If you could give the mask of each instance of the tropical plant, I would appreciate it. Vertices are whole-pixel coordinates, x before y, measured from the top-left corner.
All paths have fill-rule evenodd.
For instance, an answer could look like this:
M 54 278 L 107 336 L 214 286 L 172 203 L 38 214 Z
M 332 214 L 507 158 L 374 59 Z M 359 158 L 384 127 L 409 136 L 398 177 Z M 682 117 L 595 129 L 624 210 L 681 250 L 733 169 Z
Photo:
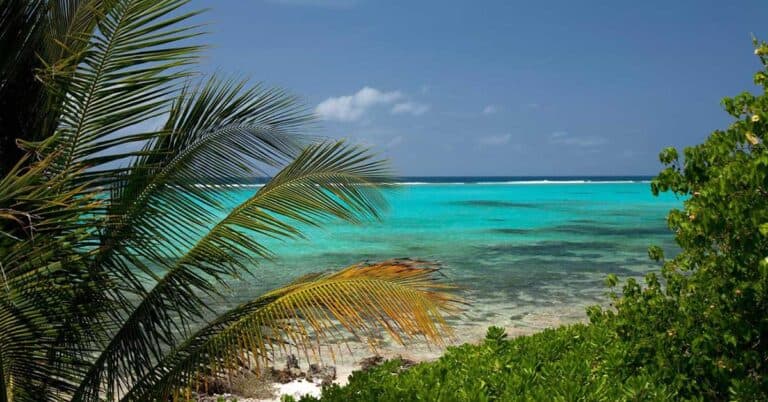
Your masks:
M 768 396 L 768 316 L 764 313 L 768 307 L 768 195 L 768 123 L 768 43 L 755 41 L 755 53 L 764 67 L 753 76 L 759 92 L 747 92 L 722 100 L 723 108 L 734 119 L 727 129 L 714 131 L 703 143 L 684 149 L 682 161 L 676 148 L 667 148 L 660 153 L 660 161 L 667 166 L 652 182 L 653 193 L 670 191 L 684 198 L 683 208 L 670 211 L 667 219 L 682 252 L 667 260 L 659 248 L 651 248 L 649 255 L 663 263 L 660 277 L 654 273 L 648 275 L 644 285 L 629 279 L 615 299 L 616 311 L 593 312 L 593 318 L 610 324 L 627 347 L 627 368 L 645 367 L 658 373 L 660 380 L 679 388 L 682 397 L 696 397 L 708 400 L 765 400 Z
M 616 369 L 622 365 L 623 350 L 612 333 L 601 326 L 580 324 L 545 330 L 533 335 L 507 339 L 503 328 L 489 327 L 486 339 L 478 344 L 466 344 L 456 347 L 449 347 L 446 353 L 434 362 L 425 362 L 406 368 L 401 360 L 391 360 L 369 370 L 352 373 L 346 386 L 334 384 L 322 390 L 322 401 L 380 401 L 384 402 L 409 401 L 539 401 L 547 400 L 618 401 L 675 400 L 674 389 L 659 381 L 653 372 L 629 373 Z M 308 395 L 301 398 L 301 402 L 317 401 L 317 398 Z
M 319 141 L 303 134 L 312 117 L 295 98 L 280 90 L 250 86 L 243 80 L 197 76 L 193 69 L 201 48 L 192 42 L 202 31 L 190 22 L 197 12 L 184 12 L 185 0 L 85 0 L 33 1 L 5 0 L 2 4 L 0 96 L 4 101 L 0 128 L 4 176 L 0 182 L 0 401 L 55 400 L 161 400 L 183 398 L 206 377 L 224 375 L 242 365 L 265 365 L 273 352 L 293 347 L 312 352 L 320 342 L 343 339 L 345 332 L 364 338 L 384 330 L 401 342 L 417 336 L 439 343 L 449 329 L 442 317 L 455 309 L 457 300 L 435 274 L 437 267 L 423 261 L 397 260 L 353 266 L 334 273 L 309 275 L 221 314 L 209 307 L 211 300 L 223 298 L 231 281 L 247 276 L 265 259 L 274 257 L 263 240 L 303 238 L 302 227 L 322 224 L 334 219 L 357 223 L 378 218 L 386 202 L 379 191 L 390 179 L 386 164 L 364 149 L 341 142 Z M 274 177 L 230 211 L 231 187 L 248 177 L 270 175 Z M 24 152 L 9 148 L 19 143 Z M 30 81 L 30 91 L 19 90 Z

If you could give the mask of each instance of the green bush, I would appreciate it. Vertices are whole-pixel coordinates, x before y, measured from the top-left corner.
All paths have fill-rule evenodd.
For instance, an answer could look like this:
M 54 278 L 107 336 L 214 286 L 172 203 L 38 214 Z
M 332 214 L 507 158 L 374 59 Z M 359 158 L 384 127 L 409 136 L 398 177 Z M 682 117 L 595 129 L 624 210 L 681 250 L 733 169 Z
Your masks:
M 619 375 L 615 369 L 621 366 L 624 356 L 623 350 L 617 347 L 614 335 L 599 325 L 576 325 L 542 331 L 535 335 L 507 340 L 502 328 L 490 327 L 486 338 L 481 344 L 452 347 L 438 361 L 420 364 L 401 371 L 401 360 L 392 360 L 366 372 L 354 372 L 345 388 L 335 385 L 324 389 L 322 401 L 430 401 L 439 400 L 462 401 L 561 400 L 655 400 L 672 399 L 675 394 L 666 387 L 658 384 L 653 376 L 641 373 L 630 376 Z M 302 402 L 318 400 L 311 397 L 303 397 Z
M 632 280 L 627 281 L 620 296 L 614 296 L 616 311 L 592 311 L 593 320 L 607 324 L 624 343 L 628 357 L 625 367 L 641 367 L 656 372 L 664 383 L 678 388 L 683 396 L 715 399 L 768 400 L 768 338 L 768 284 L 768 155 L 765 142 L 768 134 L 768 69 L 755 74 L 755 83 L 761 86 L 761 94 L 744 93 L 723 100 L 724 109 L 736 120 L 725 130 L 713 132 L 702 144 L 684 149 L 682 162 L 677 151 L 671 148 L 664 150 L 659 157 L 666 167 L 652 182 L 652 192 L 671 191 L 686 198 L 682 209 L 669 211 L 668 222 L 682 251 L 672 259 L 665 261 L 659 248 L 652 248 L 648 255 L 664 263 L 660 275 L 648 274 L 644 287 Z M 765 68 L 768 45 L 756 43 L 756 52 Z

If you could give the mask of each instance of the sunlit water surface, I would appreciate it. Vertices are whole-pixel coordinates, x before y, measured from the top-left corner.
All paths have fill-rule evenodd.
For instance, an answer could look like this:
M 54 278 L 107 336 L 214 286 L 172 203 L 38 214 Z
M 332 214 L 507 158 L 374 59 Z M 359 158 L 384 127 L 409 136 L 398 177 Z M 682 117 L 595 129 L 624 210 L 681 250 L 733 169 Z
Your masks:
M 423 178 L 410 180 L 397 189 L 385 191 L 390 208 L 381 222 L 360 226 L 332 224 L 320 229 L 305 229 L 308 240 L 284 242 L 267 241 L 278 257 L 275 262 L 266 262 L 255 270 L 255 276 L 235 285 L 230 306 L 288 282 L 305 273 L 337 268 L 363 261 L 408 257 L 439 261 L 448 280 L 466 289 L 463 295 L 472 302 L 463 316 L 453 319 L 459 342 L 477 339 L 489 325 L 505 326 L 512 334 L 529 333 L 540 329 L 584 320 L 586 306 L 607 303 L 604 279 L 610 272 L 622 277 L 640 277 L 657 267 L 647 257 L 647 246 L 656 244 L 673 254 L 676 250 L 673 238 L 665 223 L 667 210 L 680 206 L 682 201 L 671 195 L 652 196 L 648 181 L 640 178 L 544 179 Z M 258 188 L 247 187 L 233 190 L 236 200 L 243 201 Z

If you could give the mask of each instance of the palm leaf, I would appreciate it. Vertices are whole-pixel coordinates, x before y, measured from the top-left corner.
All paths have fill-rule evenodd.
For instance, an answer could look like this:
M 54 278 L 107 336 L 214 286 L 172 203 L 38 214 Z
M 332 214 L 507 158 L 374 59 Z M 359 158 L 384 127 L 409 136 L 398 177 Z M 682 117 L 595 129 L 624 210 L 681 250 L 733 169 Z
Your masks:
M 25 88 L 8 78 L 35 69 L 35 86 L 18 110 L 41 118 L 27 125 L 20 142 L 34 157 L 14 156 L 0 184 L 0 362 L 0 400 L 95 400 L 170 395 L 189 384 L 197 371 L 218 374 L 233 363 L 232 355 L 245 349 L 235 341 L 247 338 L 257 360 L 287 342 L 298 347 L 345 332 L 369 337 L 382 327 L 402 342 L 419 334 L 436 343 L 447 330 L 441 316 L 455 304 L 444 285 L 432 281 L 435 268 L 416 262 L 394 262 L 345 270 L 336 275 L 314 275 L 239 308 L 207 325 L 201 317 L 207 309 L 201 295 L 220 296 L 227 283 L 272 255 L 261 239 L 300 237 L 302 225 L 317 225 L 334 218 L 356 223 L 377 218 L 385 203 L 378 189 L 390 179 L 384 164 L 363 149 L 340 143 L 316 144 L 303 149 L 308 140 L 300 132 L 312 118 L 295 98 L 279 90 L 249 87 L 245 81 L 213 78 L 196 85 L 186 79 L 199 47 L 184 44 L 200 31 L 186 21 L 197 13 L 180 11 L 186 0 L 53 0 L 44 2 L 8 0 L 0 11 L 0 46 L 15 45 L 13 38 L 28 38 L 21 47 L 1 56 L 0 90 Z M 273 179 L 221 220 L 228 187 L 245 179 L 278 171 Z M 157 130 L 135 130 L 137 126 L 167 115 L 167 121 Z M 5 121 L 0 118 L 3 144 L 12 143 Z M 19 15 L 29 16 L 29 26 L 16 32 Z M 205 360 L 214 364 L 209 371 L 199 369 Z
M 120 130 L 140 123 L 158 115 L 168 108 L 168 99 L 177 87 L 180 79 L 188 75 L 185 67 L 193 61 L 199 46 L 183 46 L 179 42 L 199 34 L 195 27 L 178 26 L 197 13 L 174 14 L 176 10 L 188 1 L 182 0 L 116 0 L 105 16 L 99 19 L 94 32 L 74 72 L 66 76 L 66 90 L 59 118 L 59 124 L 53 137 L 47 141 L 47 150 L 61 154 L 55 170 L 62 172 L 85 166 L 95 168 L 122 156 L 94 158 L 94 154 L 105 150 L 104 145 L 123 146 L 151 139 L 155 134 L 124 135 L 117 139 L 110 137 Z
M 338 218 L 357 223 L 367 217 L 375 217 L 385 203 L 377 188 L 389 178 L 384 163 L 373 159 L 364 149 L 337 142 L 310 146 L 252 197 L 233 210 L 197 242 L 138 304 L 97 360 L 83 384 L 82 395 L 97 395 L 101 384 L 107 384 L 108 393 L 114 393 L 109 384 L 127 387 L 143 375 L 181 336 L 188 335 L 188 327 L 203 314 L 205 307 L 201 294 L 218 295 L 225 285 L 225 280 L 238 277 L 259 262 L 257 257 L 268 258 L 272 256 L 259 240 L 259 236 L 286 238 L 299 236 L 301 232 L 290 220 L 317 225 L 329 218 Z
M 184 46 L 179 42 L 198 34 L 196 27 L 183 26 L 183 22 L 197 13 L 181 13 L 176 10 L 187 2 L 183 0 L 106 0 L 86 2 L 63 1 L 50 6 L 50 15 L 62 15 L 67 24 L 51 22 L 54 37 L 60 36 L 59 46 L 72 46 L 73 54 L 60 61 L 65 65 L 47 66 L 49 70 L 61 67 L 68 72 L 58 75 L 56 71 L 51 74 L 63 83 L 47 83 L 55 90 L 66 90 L 65 94 L 55 93 L 63 102 L 56 108 L 58 123 L 55 133 L 41 144 L 26 144 L 44 155 L 56 155 L 45 175 L 63 177 L 68 185 L 59 190 L 66 192 L 79 188 L 84 197 L 92 197 L 105 181 L 97 182 L 92 171 L 101 171 L 95 176 L 119 178 L 100 167 L 124 156 L 113 152 L 110 156 L 98 155 L 120 146 L 127 146 L 156 137 L 158 133 L 120 134 L 122 129 L 142 122 L 157 115 L 169 105 L 168 97 L 188 74 L 184 67 L 194 60 L 199 46 Z M 88 252 L 99 249 L 98 236 L 105 215 L 95 211 L 69 223 L 88 229 L 92 235 L 79 237 L 77 246 Z M 121 288 L 137 289 L 141 287 L 134 275 L 114 275 L 112 279 L 122 282 Z M 110 267 L 100 267 L 98 253 L 86 269 L 99 277 Z M 124 296 L 115 291 L 110 298 L 127 303 Z
M 213 226 L 219 218 L 223 189 L 200 186 L 201 182 L 216 186 L 230 184 L 244 176 L 264 175 L 266 168 L 284 165 L 297 154 L 304 139 L 299 130 L 311 118 L 295 98 L 279 90 L 247 87 L 244 80 L 224 80 L 214 77 L 200 85 L 184 89 L 174 102 L 167 121 L 158 135 L 145 145 L 143 153 L 124 171 L 112 169 L 104 183 L 105 172 L 99 171 L 84 175 L 90 182 L 110 186 L 111 194 L 105 215 L 108 219 L 97 244 L 98 253 L 93 262 L 120 276 L 126 290 L 143 295 L 143 280 L 135 275 L 139 272 L 152 281 L 160 280 L 154 271 L 170 268 L 168 264 L 185 253 L 207 229 Z
M 185 396 L 185 390 L 197 386 L 201 375 L 225 375 L 246 365 L 265 365 L 273 353 L 288 347 L 296 347 L 316 355 L 320 352 L 317 346 L 320 342 L 343 341 L 348 333 L 363 339 L 376 336 L 383 330 L 400 343 L 418 336 L 439 344 L 451 332 L 442 315 L 458 313 L 461 301 L 449 292 L 452 286 L 436 281 L 437 266 L 419 261 L 392 260 L 374 264 L 349 267 L 336 273 L 313 277 L 274 291 L 230 311 L 196 333 L 171 353 L 133 387 L 122 400 L 160 400 Z
M 100 201 L 91 196 L 83 196 L 83 188 L 71 188 L 65 177 L 45 175 L 55 157 L 48 158 L 28 165 L 24 158 L 0 182 L 0 205 L 4 205 L 0 227 L 5 236 L 0 238 L 0 312 L 0 361 L 4 394 L 13 393 L 14 400 L 66 400 L 88 368 L 87 357 L 94 352 L 88 349 L 105 329 L 99 319 L 110 303 L 102 298 L 103 292 L 110 285 L 97 281 L 99 277 L 83 275 L 84 260 L 79 250 L 69 247 L 90 235 L 80 222 L 82 216 L 99 208 Z
M 112 0 L 4 0 L 0 5 L 0 173 L 7 173 L 25 152 L 16 145 L 17 140 L 26 144 L 44 139 L 53 134 L 69 76 L 82 59 L 83 50 L 99 18 L 107 13 L 116 1 Z M 57 87 L 51 92 L 50 87 Z

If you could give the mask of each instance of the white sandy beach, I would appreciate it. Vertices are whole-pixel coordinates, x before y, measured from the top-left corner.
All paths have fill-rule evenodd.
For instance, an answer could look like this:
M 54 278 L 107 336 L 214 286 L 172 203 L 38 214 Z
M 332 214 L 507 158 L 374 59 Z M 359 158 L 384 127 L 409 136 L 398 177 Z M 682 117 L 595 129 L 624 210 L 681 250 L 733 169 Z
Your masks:
M 503 310 L 512 314 L 506 314 L 506 319 L 497 306 L 490 318 L 474 324 L 464 321 L 455 325 L 455 338 L 446 346 L 480 342 L 484 337 L 489 325 L 494 325 L 504 327 L 509 337 L 513 337 L 535 333 L 545 329 L 586 320 L 583 306 L 565 306 L 544 309 L 533 313 L 524 313 L 520 315 L 514 315 L 515 308 L 511 307 Z M 332 382 L 342 385 L 346 384 L 349 377 L 354 371 L 361 369 L 361 360 L 376 355 L 389 359 L 400 357 L 417 363 L 437 359 L 445 352 L 445 348 L 427 344 L 421 340 L 404 346 L 392 343 L 387 343 L 374 352 L 364 343 L 352 342 L 346 346 L 334 347 L 334 357 L 332 360 L 330 350 L 325 353 L 326 358 L 322 358 L 324 364 L 336 366 L 336 379 Z M 301 379 L 282 384 L 273 382 L 274 397 L 263 399 L 231 396 L 241 402 L 279 402 L 282 395 L 290 395 L 297 399 L 306 394 L 319 396 L 321 392 L 321 384 Z M 300 369 L 305 372 L 309 366 L 305 358 L 299 358 Z M 286 356 L 276 356 L 275 361 L 281 364 L 285 364 Z M 475 313 L 482 309 L 482 306 L 475 306 Z

